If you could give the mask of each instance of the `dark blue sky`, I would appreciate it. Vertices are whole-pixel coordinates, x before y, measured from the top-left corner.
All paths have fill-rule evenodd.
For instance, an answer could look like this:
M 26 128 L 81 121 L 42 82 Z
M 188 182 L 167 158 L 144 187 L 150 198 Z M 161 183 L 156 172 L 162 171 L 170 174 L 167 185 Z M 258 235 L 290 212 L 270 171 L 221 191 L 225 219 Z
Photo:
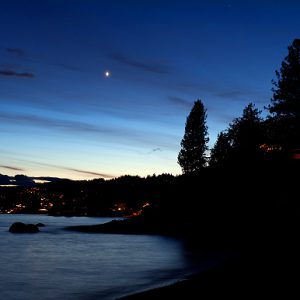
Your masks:
M 261 109 L 270 102 L 272 81 L 294 38 L 299 38 L 300 26 L 300 3 L 296 1 L 161 1 L 153 0 L 145 1 L 57 0 L 30 1 L 0 0 L 0 139 L 0 173 L 12 175 L 19 173 L 35 176 L 47 175 L 77 179 L 103 176 L 112 177 L 126 174 L 141 175 L 167 173 L 180 174 L 180 168 L 176 162 L 187 116 L 195 100 L 202 99 L 207 109 L 210 140 L 210 147 L 214 144 L 217 134 L 226 128 L 233 118 L 240 116 L 246 104 L 253 102 Z M 105 70 L 112 72 L 109 78 L 104 77 Z

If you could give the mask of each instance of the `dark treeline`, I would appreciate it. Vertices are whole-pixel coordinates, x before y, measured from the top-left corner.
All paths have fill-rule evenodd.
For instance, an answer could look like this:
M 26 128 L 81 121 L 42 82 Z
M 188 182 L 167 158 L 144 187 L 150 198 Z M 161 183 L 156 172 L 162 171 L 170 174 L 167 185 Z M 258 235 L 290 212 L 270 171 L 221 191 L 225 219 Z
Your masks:
M 178 162 L 182 168 L 183 173 L 193 173 L 197 172 L 208 165 L 212 167 L 220 167 L 237 165 L 241 165 L 245 166 L 255 164 L 263 164 L 267 161 L 276 163 L 287 162 L 292 159 L 296 160 L 300 158 L 300 40 L 296 38 L 288 49 L 289 53 L 282 63 L 281 69 L 276 72 L 277 80 L 273 80 L 273 96 L 270 104 L 267 108 L 268 115 L 264 120 L 261 116 L 261 111 L 258 110 L 253 103 L 249 103 L 244 109 L 241 117 L 236 118 L 229 124 L 227 129 L 220 133 L 214 146 L 211 150 L 210 157 L 207 154 L 208 146 L 207 148 L 208 136 L 206 122 L 206 110 L 201 100 L 196 101 L 187 119 L 184 138 L 181 143 L 182 148 L 178 156 Z
M 239 243 L 244 242 L 250 245 L 255 240 L 265 245 L 271 240 L 282 244 L 291 242 L 296 232 L 299 208 L 298 191 L 298 177 L 300 162 L 300 39 L 295 39 L 288 49 L 288 54 L 282 63 L 280 70 L 276 72 L 276 80 L 273 80 L 273 95 L 270 105 L 265 108 L 268 112 L 267 118 L 263 119 L 260 112 L 253 103 L 248 104 L 244 109 L 241 117 L 235 119 L 229 124 L 227 129 L 219 134 L 216 142 L 208 157 L 207 152 L 207 141 L 206 111 L 201 100 L 197 100 L 186 121 L 185 134 L 181 144 L 182 148 L 178 156 L 178 160 L 184 175 L 181 180 L 184 182 L 181 188 L 176 187 L 176 199 L 184 199 L 185 205 L 180 212 L 188 212 L 191 217 L 192 228 L 199 234 L 220 240 L 234 241 Z
M 97 179 L 87 181 L 57 180 L 53 182 L 22 187 L 0 187 L 0 206 L 1 212 L 28 213 L 46 212 L 53 215 L 79 215 L 102 216 L 126 216 L 134 214 L 139 214 L 143 208 L 147 207 L 150 203 L 156 206 L 169 188 L 174 183 L 175 177 L 167 174 L 156 176 L 155 175 L 144 178 L 137 176 L 122 176 L 111 180 Z

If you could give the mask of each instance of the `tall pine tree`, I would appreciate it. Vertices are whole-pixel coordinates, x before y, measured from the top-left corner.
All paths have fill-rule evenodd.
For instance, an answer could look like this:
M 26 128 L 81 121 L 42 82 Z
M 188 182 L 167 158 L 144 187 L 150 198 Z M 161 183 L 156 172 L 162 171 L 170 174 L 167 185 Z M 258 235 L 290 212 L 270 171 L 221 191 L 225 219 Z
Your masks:
M 253 103 L 250 103 L 244 108 L 242 117 L 234 119 L 232 123 L 229 126 L 228 134 L 230 141 L 232 149 L 232 158 L 237 161 L 242 161 L 246 163 L 256 161 L 260 159 L 262 155 L 262 151 L 260 147 L 264 140 L 264 130 L 262 120 L 260 116 L 261 112 L 257 109 Z
M 186 174 L 189 173 L 193 173 L 197 172 L 206 166 L 207 160 L 205 153 L 208 149 L 207 144 L 209 140 L 206 122 L 207 115 L 206 114 L 206 110 L 201 100 L 194 101 L 194 105 L 190 113 L 187 118 L 185 128 L 185 133 L 183 138 L 181 142 L 181 149 L 178 156 L 178 162 L 182 169 L 182 172 Z
M 219 166 L 237 163 L 238 164 L 247 164 L 258 161 L 262 158 L 262 151 L 260 147 L 264 140 L 264 128 L 262 120 L 260 116 L 260 111 L 256 109 L 254 104 L 250 103 L 244 108 L 242 116 L 233 120 L 226 131 L 219 134 L 216 142 L 211 151 L 210 165 L 215 166 Z
M 271 104 L 268 108 L 271 115 L 271 121 L 273 132 L 274 142 L 279 144 L 286 150 L 300 147 L 300 39 L 295 39 L 290 47 L 288 47 L 288 53 L 281 65 L 280 70 L 276 72 L 277 81 L 272 82 L 274 86 L 272 90 L 273 92 L 273 97 L 271 100 Z
M 214 146 L 211 150 L 210 161 L 210 166 L 219 166 L 226 165 L 228 162 L 230 158 L 232 150 L 231 140 L 230 140 L 227 132 L 222 132 L 218 134 L 218 136 L 216 142 Z

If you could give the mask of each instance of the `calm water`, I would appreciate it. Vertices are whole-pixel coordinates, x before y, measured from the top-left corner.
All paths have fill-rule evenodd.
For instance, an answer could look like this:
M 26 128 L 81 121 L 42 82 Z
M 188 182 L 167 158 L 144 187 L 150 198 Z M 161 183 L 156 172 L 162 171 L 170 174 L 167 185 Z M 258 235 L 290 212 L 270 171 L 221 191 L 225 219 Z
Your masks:
M 0 298 L 8 300 L 26 300 L 89 299 L 114 299 L 123 295 L 171 282 L 183 277 L 195 266 L 195 262 L 190 259 L 179 241 L 173 239 L 156 236 L 139 235 L 93 234 L 71 232 L 63 230 L 65 226 L 85 224 L 97 224 L 107 222 L 111 218 L 69 217 L 52 217 L 44 215 L 0 215 Z M 28 223 L 43 223 L 47 226 L 40 228 L 41 232 L 36 234 L 12 234 L 8 232 L 9 226 L 16 221 Z M 204 267 L 209 261 L 205 260 L 196 262 Z

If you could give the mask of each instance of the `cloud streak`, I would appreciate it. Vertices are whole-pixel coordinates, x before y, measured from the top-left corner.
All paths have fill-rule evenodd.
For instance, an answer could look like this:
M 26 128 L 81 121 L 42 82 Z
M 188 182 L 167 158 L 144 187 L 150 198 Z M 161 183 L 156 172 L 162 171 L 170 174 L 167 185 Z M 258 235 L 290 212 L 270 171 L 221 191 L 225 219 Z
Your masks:
M 19 59 L 19 61 L 24 61 L 22 62 L 30 63 L 54 66 L 70 71 L 74 71 L 79 72 L 85 71 L 84 69 L 77 66 L 70 65 L 68 64 L 64 61 L 59 61 L 49 58 L 48 56 L 35 53 L 31 53 L 21 48 L 5 47 L 7 48 L 0 48 L 0 50 L 4 51 L 6 53 L 11 57 Z M 24 73 L 19 73 L 27 75 L 30 74 L 29 78 L 36 77 L 31 73 L 26 72 Z M 11 71 L 16 73 L 19 74 L 18 72 L 10 70 L 11 68 L 12 67 L 7 67 L 8 71 Z M 2 75 L 6 76 L 10 76 L 8 75 L 2 74 Z M 33 76 L 31 77 L 30 76 L 31 74 Z M 7 71 L 6 69 L 3 71 Z
M 163 150 L 159 147 L 155 148 L 154 148 L 149 151 L 150 152 L 148 152 L 144 154 L 150 155 L 157 152 L 162 152 Z
M 48 130 L 50 129 L 60 133 L 65 132 L 70 133 L 74 133 L 79 136 L 84 136 L 87 134 L 106 135 L 109 139 L 113 139 L 118 142 L 127 143 L 135 141 L 144 145 L 156 143 L 160 146 L 164 145 L 164 147 L 172 147 L 174 143 L 170 143 L 170 139 L 173 139 L 173 136 L 169 134 L 160 133 L 159 137 L 155 134 L 154 138 L 145 137 L 145 132 L 138 129 L 110 126 L 110 124 L 106 125 L 94 125 L 89 123 L 78 121 L 57 119 L 26 114 L 9 113 L 0 111 L 0 121 L 16 125 L 28 126 L 36 128 L 42 128 Z
M 86 175 L 98 176 L 104 178 L 110 179 L 111 178 L 115 178 L 115 176 L 110 174 L 101 173 L 89 171 L 80 169 L 65 167 L 59 167 L 65 170 L 67 170 L 75 172 Z M 57 165 L 56 167 L 58 167 Z
M 144 62 L 133 59 L 130 57 L 120 53 L 114 53 L 109 55 L 109 58 L 119 63 L 138 69 L 148 72 L 150 72 L 160 74 L 170 74 L 171 72 L 171 68 L 165 64 L 154 62 Z
M 19 171 L 24 172 L 25 170 L 21 168 L 14 167 L 6 165 L 0 165 L 0 167 L 6 169 L 14 171 Z
M 69 167 L 65 166 L 60 166 L 53 164 L 39 162 L 35 161 L 25 160 L 24 161 L 36 164 L 42 166 L 44 166 L 59 169 L 64 170 L 71 171 L 82 174 L 90 176 L 90 175 L 95 176 L 101 177 L 109 179 L 110 178 L 114 178 L 117 176 L 110 174 L 102 173 L 91 171 L 74 168 Z
M 29 163 L 45 167 L 55 168 L 56 169 L 70 171 L 82 174 L 84 175 L 100 177 L 108 179 L 113 178 L 117 177 L 116 176 L 112 174 L 102 173 L 86 170 L 75 168 L 59 165 L 41 162 L 32 160 L 24 159 L 19 159 L 19 161 L 27 163 Z M 12 167 L 4 165 L 0 165 L 0 167 L 2 167 L 10 170 L 19 171 L 25 171 L 24 169 L 15 167 Z M 48 177 L 46 177 L 32 177 L 35 179 L 44 179 Z
M 23 57 L 25 55 L 25 51 L 23 49 L 19 48 L 5 48 L 5 51 L 17 57 Z
M 168 99 L 170 102 L 178 106 L 190 108 L 192 104 L 191 102 L 184 99 L 180 97 L 174 96 L 169 96 Z
M 37 126 L 40 127 L 55 128 L 62 129 L 68 131 L 79 132 L 102 133 L 112 133 L 114 129 L 107 128 L 103 128 L 92 125 L 84 122 L 64 120 L 58 119 L 48 118 L 25 114 L 15 114 L 3 112 L 0 112 L 0 119 L 8 121 L 15 123 L 19 123 Z
M 249 89 L 250 88 L 244 87 L 237 87 L 239 88 L 231 87 L 230 86 L 225 88 L 219 87 L 219 89 L 214 91 L 214 95 L 221 98 L 236 100 L 240 100 L 246 97 L 250 97 L 257 96 L 259 93 L 257 91 Z
M 3 69 L 1 70 L 0 68 L 0 74 L 1 76 L 10 77 L 28 78 L 33 78 L 36 76 L 32 73 L 26 72 L 18 72 L 14 70 L 10 69 Z

